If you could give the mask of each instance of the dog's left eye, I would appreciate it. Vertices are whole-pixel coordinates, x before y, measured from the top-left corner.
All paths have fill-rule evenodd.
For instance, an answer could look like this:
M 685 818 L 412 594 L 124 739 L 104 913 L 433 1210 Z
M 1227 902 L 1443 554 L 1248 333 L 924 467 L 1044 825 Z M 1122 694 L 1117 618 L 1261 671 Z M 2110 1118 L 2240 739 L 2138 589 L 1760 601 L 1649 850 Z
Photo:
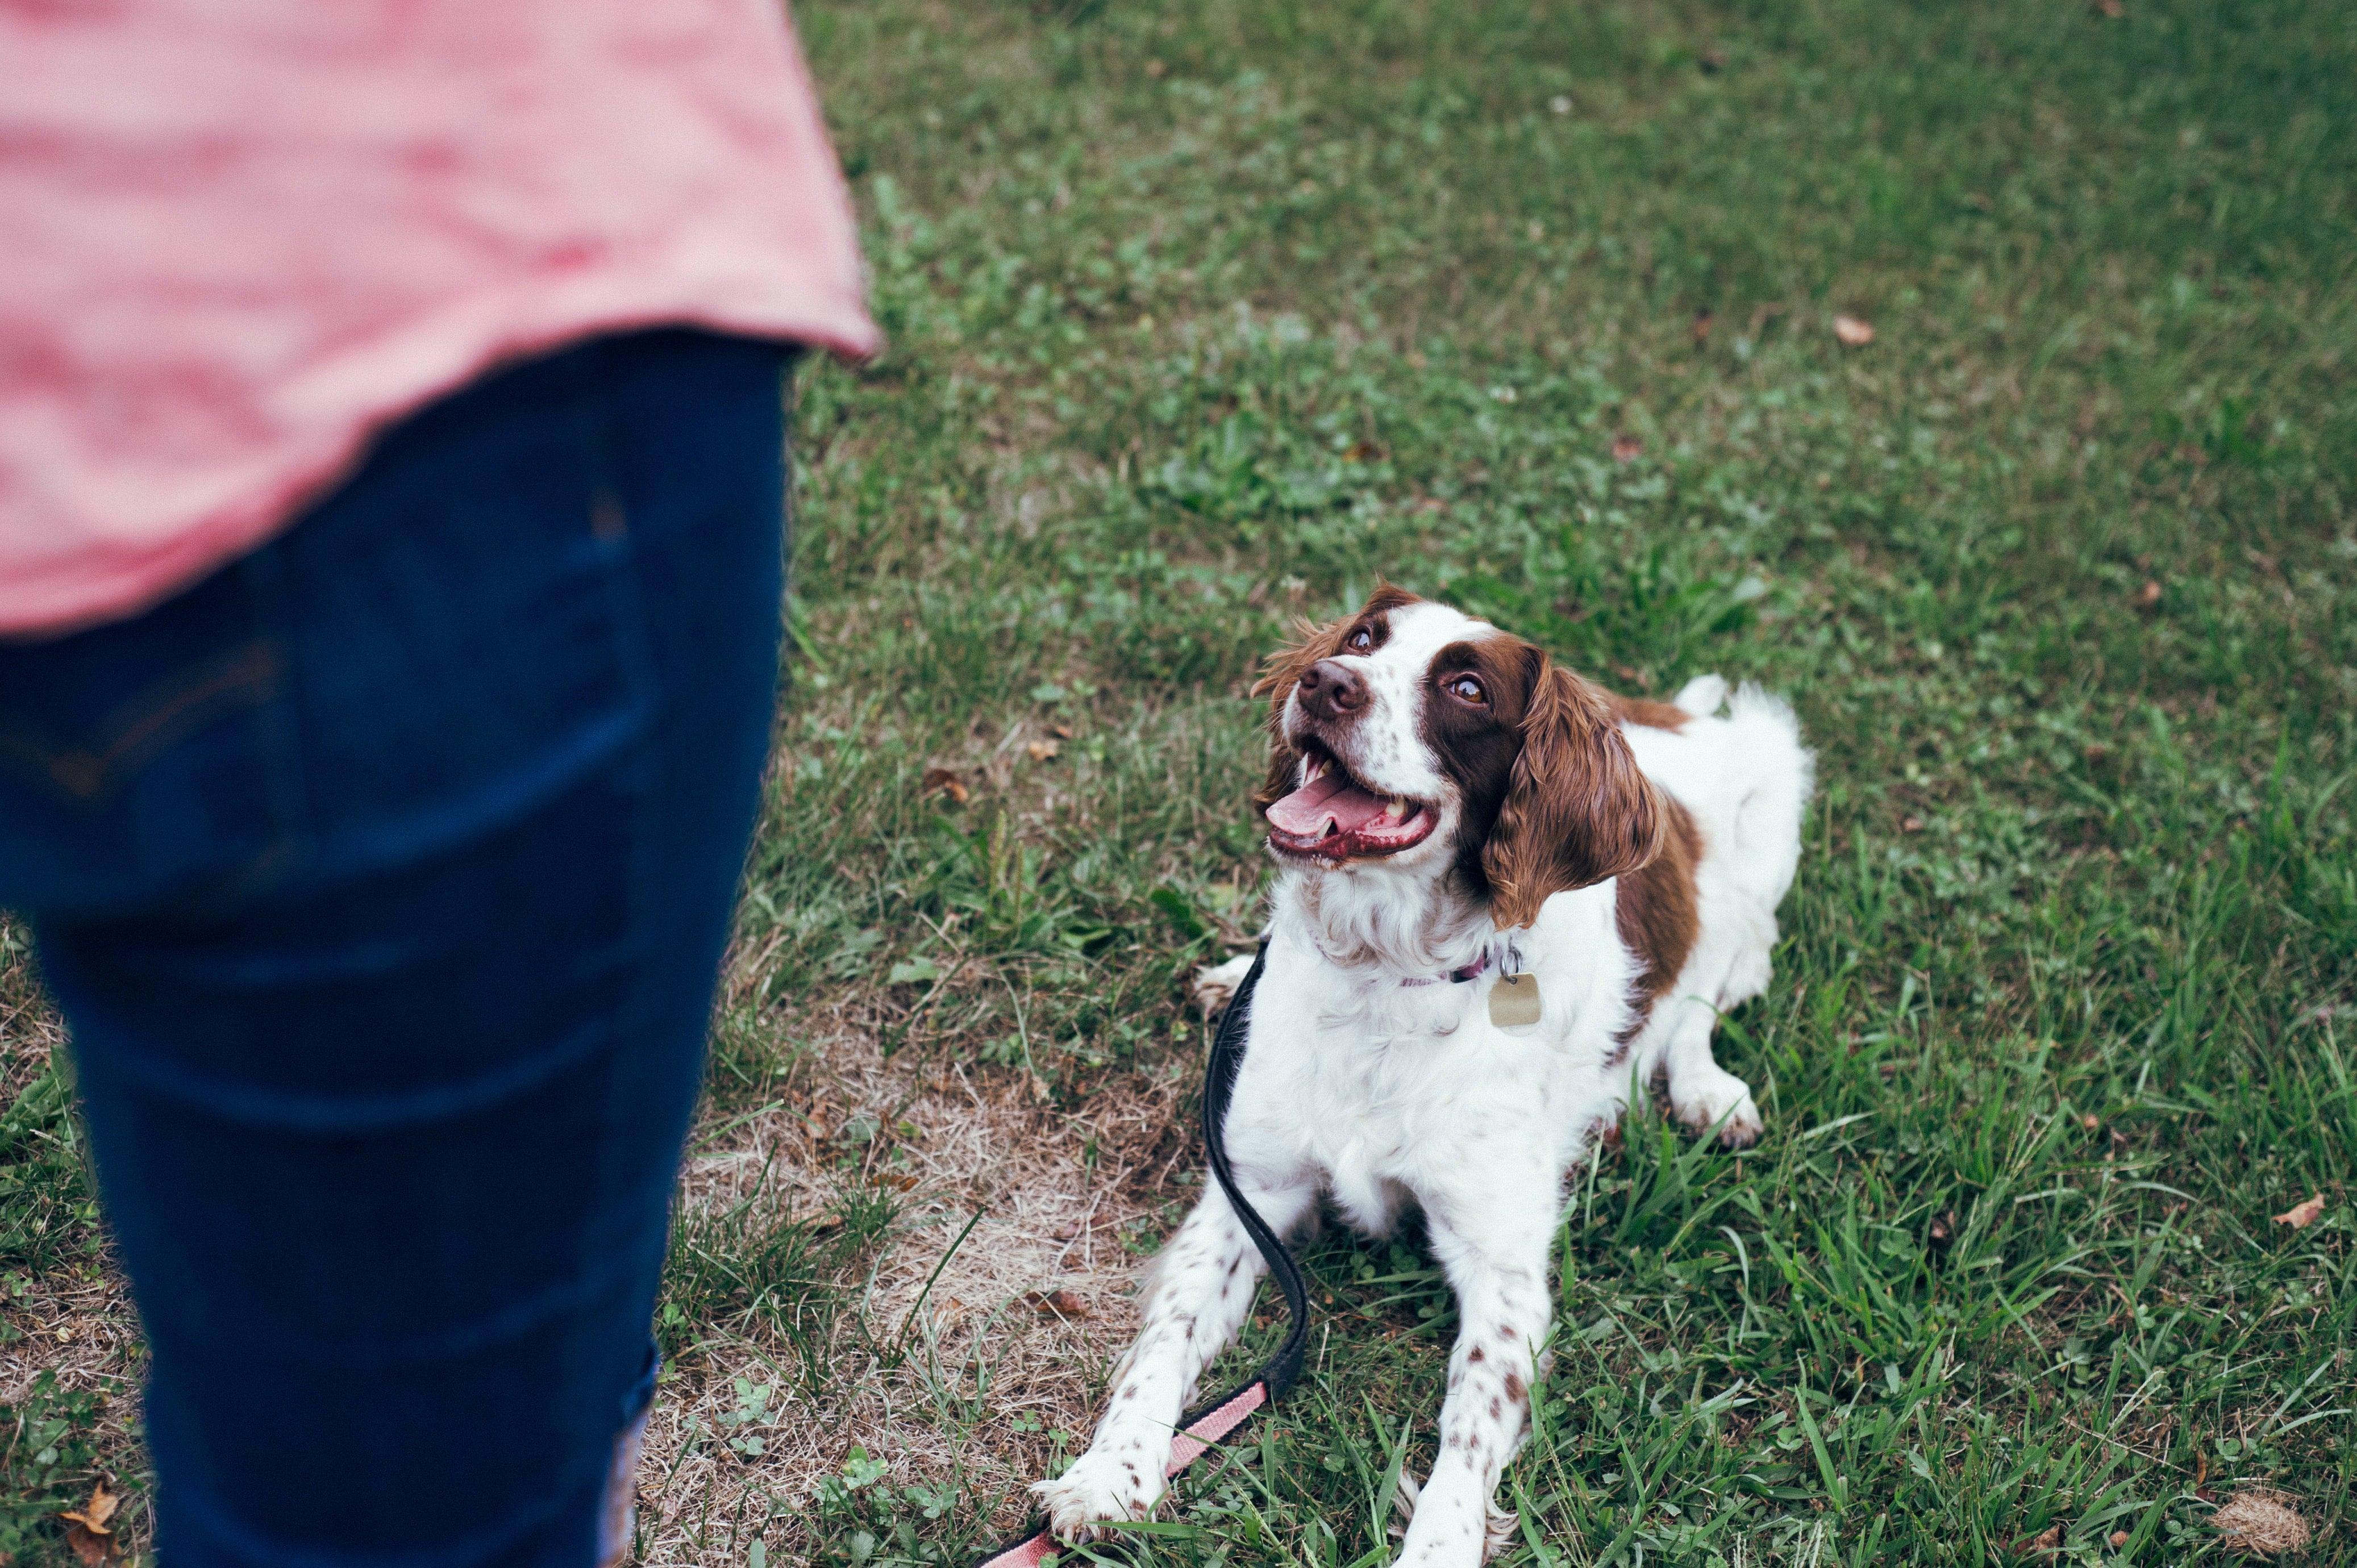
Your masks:
M 1469 675 L 1460 675 L 1451 682 L 1448 688 L 1452 694 L 1468 703 L 1486 705 L 1488 699 L 1485 690 L 1478 679 Z
M 1372 650 L 1374 641 L 1371 628 L 1361 627 L 1353 631 L 1348 639 L 1347 645 L 1352 651 L 1363 653 Z

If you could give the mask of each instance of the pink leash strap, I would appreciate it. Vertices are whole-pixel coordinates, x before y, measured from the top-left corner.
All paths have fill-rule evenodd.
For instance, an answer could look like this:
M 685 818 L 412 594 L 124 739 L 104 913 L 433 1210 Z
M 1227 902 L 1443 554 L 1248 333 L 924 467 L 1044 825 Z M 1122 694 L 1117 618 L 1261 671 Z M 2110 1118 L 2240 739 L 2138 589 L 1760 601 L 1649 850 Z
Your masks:
M 1179 1431 L 1174 1440 L 1166 1477 L 1175 1477 L 1245 1422 L 1248 1417 L 1270 1402 L 1267 1383 L 1255 1380 Z M 1062 1550 L 1044 1523 L 1021 1540 L 980 1561 L 974 1568 L 1035 1568 Z
M 1290 1252 L 1241 1192 L 1226 1156 L 1222 1125 L 1241 1061 L 1251 1001 L 1265 965 L 1265 940 L 1249 973 L 1235 993 L 1215 1032 L 1200 1107 L 1208 1163 L 1237 1218 L 1268 1265 L 1285 1298 L 1288 1317 L 1287 1336 L 1254 1379 L 1186 1418 L 1175 1436 L 1167 1477 L 1175 1477 L 1256 1412 L 1288 1391 L 1303 1369 L 1308 1325 L 1305 1283 Z M 973 1568 L 1036 1568 L 1060 1550 L 1048 1525 L 1042 1520 L 1018 1541 L 984 1556 Z

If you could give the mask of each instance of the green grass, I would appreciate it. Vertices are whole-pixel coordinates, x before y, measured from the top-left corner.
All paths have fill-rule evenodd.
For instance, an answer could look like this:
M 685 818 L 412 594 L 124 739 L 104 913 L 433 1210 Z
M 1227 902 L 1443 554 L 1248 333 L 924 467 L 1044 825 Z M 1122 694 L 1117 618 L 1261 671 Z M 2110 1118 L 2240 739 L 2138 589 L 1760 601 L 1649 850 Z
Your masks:
M 131 1391 L 130 1369 L 62 1380 L 45 1362 L 58 1327 L 88 1328 L 56 1311 L 56 1299 L 98 1279 L 103 1252 L 96 1203 L 65 1062 L 50 1055 L 51 1019 L 34 986 L 26 931 L 0 915 L 0 1364 L 8 1367 L 10 1387 L 0 1384 L 0 1563 L 36 1566 L 70 1561 L 54 1516 L 84 1502 L 96 1477 L 108 1472 L 125 1443 L 120 1414 L 110 1421 L 107 1406 Z M 133 1478 L 118 1524 L 135 1540 L 145 1533 L 144 1481 Z
M 886 355 L 805 374 L 800 415 L 795 682 L 770 812 L 752 865 L 711 1129 L 825 1075 L 813 1016 L 988 1084 L 1026 1078 L 1066 1108 L 1195 1061 L 1180 975 L 1251 930 L 1264 867 L 1246 798 L 1260 767 L 1248 675 L 1293 615 L 1337 612 L 1380 576 L 1489 612 L 1622 689 L 1660 693 L 1707 669 L 1788 692 L 1820 754 L 1822 787 L 1770 991 L 1725 1026 L 1720 1059 L 1756 1087 L 1769 1134 L 1738 1159 L 1639 1116 L 1581 1176 L 1564 1222 L 1555 1369 L 1505 1492 L 1523 1519 L 1514 1565 L 1996 1563 L 2057 1525 L 2062 1561 L 2176 1563 L 2223 1557 L 2204 1521 L 2233 1486 L 2271 1480 L 2324 1529 L 2307 1561 L 2352 1563 L 2357 1132 L 2357 10 L 2284 0 L 1893 6 L 1839 0 L 1474 5 L 825 0 L 797 12 L 862 212 Z M 1452 1313 L 1440 1279 L 1411 1239 L 1318 1244 L 1310 1372 L 1226 1468 L 1186 1482 L 1136 1555 L 1157 1564 L 1383 1563 L 1388 1467 L 1428 1464 Z M 890 1208 L 867 1182 L 892 1132 L 871 1124 L 825 1144 L 849 1205 L 818 1224 L 752 1208 L 683 1215 L 663 1330 L 687 1379 L 711 1343 L 755 1343 L 824 1412 L 832 1348 L 872 1332 L 859 1293 Z M 959 1562 L 1020 1509 L 998 1484 L 866 1453 L 761 1551 L 841 1563 Z M 11 1115 L 0 1216 L 13 1269 L 87 1267 L 44 1216 L 87 1200 L 53 1146 L 70 1126 L 42 1108 Z M 982 1388 L 960 1387 L 921 1415 L 974 1454 L 1020 1446 Z M 2297 1233 L 2268 1218 L 2320 1191 L 2325 1217 Z M 1835 312 L 1873 323 L 1870 347 L 1836 341 Z M 924 785 L 932 767 L 960 770 L 964 804 Z M 1235 1366 L 1277 1331 L 1265 1312 Z
M 2055 4 L 1123 5 L 806 5 L 799 15 L 866 217 L 887 356 L 805 381 L 798 576 L 801 679 L 745 926 L 774 1006 L 852 990 L 888 1048 L 1045 1078 L 1068 1105 L 1189 1054 L 1177 973 L 1249 927 L 1262 868 L 1245 800 L 1258 763 L 1246 678 L 1293 613 L 1334 613 L 1382 576 L 1488 611 L 1620 686 L 1658 693 L 1710 668 L 1789 691 L 1821 755 L 1824 784 L 1771 992 L 1727 1025 L 1721 1056 L 1761 1090 L 1770 1135 L 1738 1160 L 1639 1119 L 1584 1177 L 1564 1225 L 1556 1363 L 1531 1446 L 1509 1474 L 1528 1563 L 1995 1563 L 2057 1524 L 2067 1560 L 2179 1563 L 2209 1553 L 2209 1500 L 2270 1478 L 2320 1523 L 2345 1514 L 2357 1452 L 2350 1388 L 2357 878 L 2347 779 L 2356 761 L 2357 14 L 2328 5 L 2129 0 L 2125 16 Z M 1139 1555 L 1155 1563 L 1382 1563 L 1386 1466 L 1428 1461 L 1451 1307 L 1414 1245 L 1320 1245 L 1319 1329 L 1304 1387 L 1225 1472 L 1189 1482 Z M 956 1560 L 1006 1520 L 986 1487 L 902 1507 L 897 1472 L 831 1494 L 828 1561 Z M 963 808 L 920 787 L 928 766 L 963 767 L 977 788 Z M 2268 1217 L 2320 1190 L 2327 1217 L 2296 1233 Z M 959 1406 L 972 1447 L 1005 1440 L 980 1401 Z M 1833 314 L 1871 321 L 1872 346 L 1843 348 Z M 1051 761 L 1023 751 L 1059 723 L 1073 732 Z M 2310 1558 L 2357 1561 L 2330 1527 Z

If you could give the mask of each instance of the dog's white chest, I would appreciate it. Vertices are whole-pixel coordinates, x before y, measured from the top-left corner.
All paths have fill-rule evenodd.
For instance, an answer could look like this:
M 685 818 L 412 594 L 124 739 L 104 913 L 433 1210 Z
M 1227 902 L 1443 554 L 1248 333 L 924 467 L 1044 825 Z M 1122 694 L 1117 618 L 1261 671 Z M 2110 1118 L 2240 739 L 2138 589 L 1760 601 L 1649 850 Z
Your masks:
M 1457 1004 L 1440 1029 L 1372 1028 L 1365 1015 L 1328 1021 L 1281 1005 L 1257 1020 L 1246 1069 L 1252 1079 L 1237 1103 L 1252 1107 L 1248 1125 L 1232 1124 L 1232 1153 L 1312 1176 L 1351 1225 L 1376 1234 L 1387 1230 L 1409 1197 L 1425 1200 L 1476 1172 L 1484 1144 L 1545 1144 L 1554 1064 L 1544 1048 L 1507 1036 L 1489 1025 L 1478 994 L 1470 989 L 1449 999 Z

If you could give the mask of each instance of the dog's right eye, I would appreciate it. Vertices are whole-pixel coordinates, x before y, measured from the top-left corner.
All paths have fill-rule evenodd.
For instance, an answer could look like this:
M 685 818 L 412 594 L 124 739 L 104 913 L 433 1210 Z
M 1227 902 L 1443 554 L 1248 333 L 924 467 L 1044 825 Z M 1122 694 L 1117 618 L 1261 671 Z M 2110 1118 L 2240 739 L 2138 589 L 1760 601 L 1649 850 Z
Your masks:
M 1361 627 L 1351 632 L 1345 645 L 1352 651 L 1362 653 L 1371 651 L 1375 642 L 1371 628 Z

